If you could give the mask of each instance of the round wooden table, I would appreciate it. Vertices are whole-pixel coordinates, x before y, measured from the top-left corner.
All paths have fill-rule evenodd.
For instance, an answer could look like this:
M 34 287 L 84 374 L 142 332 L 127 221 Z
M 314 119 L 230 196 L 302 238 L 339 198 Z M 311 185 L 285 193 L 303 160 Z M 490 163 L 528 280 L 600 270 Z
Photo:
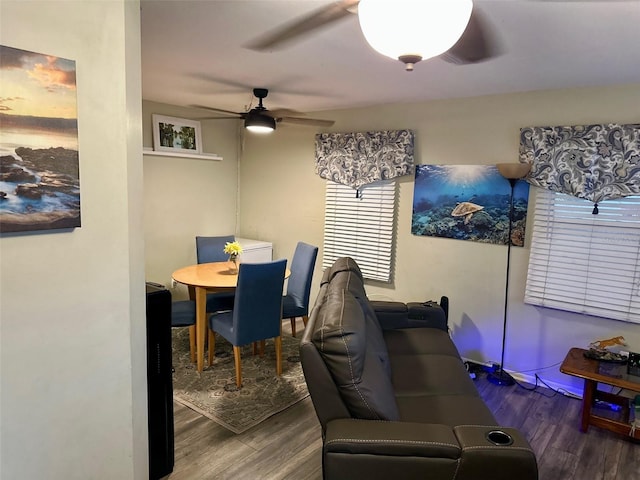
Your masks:
M 225 262 L 202 263 L 184 267 L 173 272 L 172 277 L 175 281 L 188 286 L 190 298 L 196 302 L 196 360 L 198 372 L 202 372 L 204 367 L 204 346 L 207 330 L 206 297 L 208 293 L 235 290 L 239 274 L 231 272 L 232 262 L 224 261 Z M 291 274 L 290 269 L 285 270 L 285 279 Z

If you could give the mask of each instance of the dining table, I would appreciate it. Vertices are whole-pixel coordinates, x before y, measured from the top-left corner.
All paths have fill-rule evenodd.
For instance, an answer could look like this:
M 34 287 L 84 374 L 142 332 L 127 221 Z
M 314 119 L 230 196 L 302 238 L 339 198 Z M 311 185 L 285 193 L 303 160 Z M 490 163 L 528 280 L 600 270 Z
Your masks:
M 174 271 L 171 276 L 175 281 L 188 287 L 190 300 L 195 300 L 196 310 L 196 355 L 197 371 L 202 372 L 204 368 L 204 347 L 207 334 L 207 316 L 206 307 L 207 293 L 234 291 L 237 285 L 238 277 L 238 272 L 233 263 L 229 261 L 202 263 L 187 266 Z M 287 267 L 284 278 L 288 278 L 291 273 Z

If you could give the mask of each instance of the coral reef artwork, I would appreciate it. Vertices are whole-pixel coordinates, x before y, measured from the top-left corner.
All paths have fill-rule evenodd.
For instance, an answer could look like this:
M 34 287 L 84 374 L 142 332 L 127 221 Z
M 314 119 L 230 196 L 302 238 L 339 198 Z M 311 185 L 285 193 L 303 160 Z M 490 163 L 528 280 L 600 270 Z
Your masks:
M 511 188 L 509 181 L 500 175 L 496 167 L 492 165 L 417 165 L 415 171 L 415 181 L 411 233 L 415 235 L 440 237 L 494 244 L 507 244 L 509 233 L 509 223 Z M 511 231 L 511 245 L 516 246 L 524 246 L 525 230 L 529 191 L 529 184 L 519 179 L 515 184 L 513 195 L 513 219 Z
M 76 72 L 75 61 L 0 45 L 0 68 L 2 72 L 2 81 L 0 85 L 0 233 L 75 228 L 81 226 L 77 112 L 76 97 Z

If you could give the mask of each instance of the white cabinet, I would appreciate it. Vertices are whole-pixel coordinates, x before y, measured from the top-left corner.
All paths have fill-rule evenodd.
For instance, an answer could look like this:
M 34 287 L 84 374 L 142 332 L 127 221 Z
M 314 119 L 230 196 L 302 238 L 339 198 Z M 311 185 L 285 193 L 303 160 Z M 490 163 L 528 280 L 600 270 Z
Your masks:
M 259 263 L 272 261 L 272 243 L 265 241 L 241 238 L 236 238 L 236 241 L 242 246 L 243 250 L 239 257 L 239 263 Z

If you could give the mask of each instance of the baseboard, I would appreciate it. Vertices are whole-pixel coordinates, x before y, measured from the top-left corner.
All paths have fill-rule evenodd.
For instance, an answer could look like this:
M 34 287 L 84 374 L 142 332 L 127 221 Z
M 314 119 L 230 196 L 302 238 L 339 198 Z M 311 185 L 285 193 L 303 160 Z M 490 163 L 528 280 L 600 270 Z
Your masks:
M 536 378 L 536 374 L 531 375 L 506 369 L 504 370 L 519 382 L 526 383 L 532 385 L 537 385 L 544 388 L 550 388 L 564 395 L 570 396 L 575 398 L 582 399 L 583 391 L 574 387 L 559 383 L 539 378 L 541 377 Z M 489 372 L 496 366 L 492 363 L 484 363 L 462 357 L 463 361 L 468 364 L 471 374 L 475 370 Z M 540 380 L 544 381 L 543 385 Z
M 543 385 L 538 379 L 537 385 L 543 387 L 548 387 L 564 395 L 580 399 L 582 399 L 583 394 L 582 390 L 563 384 L 543 379 L 541 379 L 544 383 Z M 532 385 L 536 385 L 536 375 L 528 375 L 521 373 L 507 370 L 508 373 L 515 379 L 520 382 L 524 382 Z

